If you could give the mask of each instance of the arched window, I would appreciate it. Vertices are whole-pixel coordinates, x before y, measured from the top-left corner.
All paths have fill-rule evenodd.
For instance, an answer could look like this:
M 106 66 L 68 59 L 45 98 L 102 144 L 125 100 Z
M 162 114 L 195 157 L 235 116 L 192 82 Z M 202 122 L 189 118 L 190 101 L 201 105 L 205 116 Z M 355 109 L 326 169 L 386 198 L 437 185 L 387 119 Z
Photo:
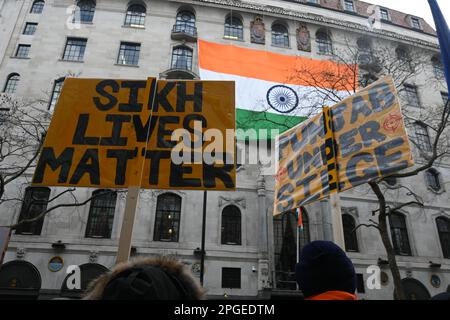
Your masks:
M 48 110 L 52 111 L 55 107 L 58 101 L 62 88 L 65 78 L 60 78 L 56 80 L 55 79 L 54 83 L 51 97 L 49 105 Z
M 189 72 L 192 68 L 192 62 L 193 54 L 192 49 L 189 48 L 184 46 L 179 46 L 181 47 L 175 47 L 173 50 L 172 55 L 172 59 L 171 68 L 174 69 L 189 70 Z
M 426 125 L 420 122 L 416 122 L 414 125 L 415 129 L 416 143 L 420 150 L 424 152 L 431 152 L 432 150 L 431 140 L 429 135 L 428 130 Z
M 95 1 L 91 0 L 79 0 L 77 4 L 79 8 L 80 12 L 80 22 L 83 23 L 92 23 L 94 17 L 96 4 Z
M 343 214 L 342 216 L 342 220 L 344 232 L 345 248 L 347 252 L 359 252 L 357 236 L 355 228 L 356 228 L 356 226 L 355 219 L 349 214 Z
M 30 13 L 39 14 L 41 14 L 43 11 L 45 4 L 45 2 L 41 0 L 36 0 L 38 1 L 34 1 L 30 11 Z
M 181 208 L 181 198 L 177 195 L 170 193 L 166 193 L 158 196 L 157 203 L 155 224 L 154 235 L 154 241 L 178 242 L 179 237 L 179 231 Z
M 125 26 L 141 28 L 145 26 L 146 9 L 143 5 L 139 4 L 133 4 L 128 7 L 125 20 Z
M 433 56 L 431 61 L 432 61 L 433 68 L 434 72 L 436 78 L 440 80 L 440 79 L 444 79 L 445 75 L 444 68 L 443 64 L 442 64 L 440 56 L 436 55 L 437 56 Z
M 10 74 L 7 78 L 6 84 L 5 84 L 3 92 L 6 93 L 12 94 L 16 92 L 18 85 L 20 81 L 20 75 L 16 73 L 12 73 L 14 74 Z
M 25 223 L 20 224 L 16 230 L 16 234 L 39 235 L 41 234 L 44 218 L 45 217 L 38 218 L 47 208 L 49 198 L 50 194 L 50 189 L 45 187 L 30 187 L 25 190 L 25 195 L 23 200 L 20 214 L 18 222 L 19 223 L 26 220 L 30 220 L 37 219 L 36 221 Z
M 329 55 L 333 54 L 333 48 L 332 41 L 330 33 L 324 30 L 319 30 L 316 34 L 316 40 L 318 48 L 318 52 L 321 54 Z
M 116 193 L 110 190 L 100 189 L 102 190 L 97 190 L 92 193 L 93 198 L 91 202 L 88 221 L 86 229 L 86 238 L 103 238 L 108 239 L 111 237 L 111 233 L 113 224 L 117 197 Z
M 364 38 L 360 38 L 357 40 L 358 52 L 358 56 L 359 64 L 364 65 L 371 63 L 372 59 L 372 47 L 371 43 L 368 39 Z
M 225 27 L 224 34 L 225 38 L 239 40 L 243 40 L 243 26 L 242 19 L 238 17 L 230 15 L 226 17 L 225 22 Z
M 412 59 L 411 58 L 409 49 L 403 46 L 399 46 L 398 48 L 397 46 L 396 53 L 397 59 L 399 63 L 399 67 L 405 71 L 413 71 Z
M 297 231 L 298 233 L 299 247 L 300 251 L 310 241 L 309 218 L 306 210 L 302 209 L 303 230 L 298 229 L 298 220 L 296 211 L 292 211 L 288 213 L 276 216 L 273 219 L 274 237 L 274 251 L 275 259 L 276 281 L 276 288 L 279 289 L 296 290 L 295 272 L 295 268 L 297 257 Z
M 272 45 L 276 46 L 285 47 L 289 47 L 289 33 L 287 27 L 282 24 L 278 23 L 272 25 Z
M 436 220 L 437 227 L 439 235 L 441 246 L 443 253 L 445 259 L 450 259 L 450 219 L 449 219 L 445 217 L 438 217 Z
M 238 207 L 231 205 L 224 208 L 222 212 L 222 218 L 221 239 L 221 243 L 227 245 L 241 245 L 241 213 Z
M 437 192 L 441 190 L 441 188 L 440 175 L 438 171 L 432 168 L 428 170 L 425 172 L 428 187 Z
M 406 219 L 404 215 L 400 213 L 394 213 L 389 216 L 389 220 L 391 232 L 392 241 L 393 243 L 394 249 L 397 255 L 408 256 L 412 256 L 408 234 L 406 223 Z
M 182 32 L 194 36 L 196 35 L 196 26 L 195 28 L 196 21 L 195 16 L 191 11 L 185 10 L 181 10 L 183 11 L 179 11 L 176 17 L 175 32 Z

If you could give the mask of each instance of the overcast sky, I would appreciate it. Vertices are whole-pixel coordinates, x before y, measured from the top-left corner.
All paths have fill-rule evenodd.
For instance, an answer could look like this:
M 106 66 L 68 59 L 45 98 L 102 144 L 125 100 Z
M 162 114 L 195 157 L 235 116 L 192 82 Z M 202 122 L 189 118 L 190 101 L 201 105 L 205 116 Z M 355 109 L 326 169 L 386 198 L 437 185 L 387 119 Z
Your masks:
M 427 22 L 434 28 L 434 24 L 432 14 L 427 0 L 364 0 L 367 2 L 383 6 L 421 17 L 426 19 Z M 438 0 L 439 5 L 447 21 L 447 24 L 450 24 L 450 0 Z

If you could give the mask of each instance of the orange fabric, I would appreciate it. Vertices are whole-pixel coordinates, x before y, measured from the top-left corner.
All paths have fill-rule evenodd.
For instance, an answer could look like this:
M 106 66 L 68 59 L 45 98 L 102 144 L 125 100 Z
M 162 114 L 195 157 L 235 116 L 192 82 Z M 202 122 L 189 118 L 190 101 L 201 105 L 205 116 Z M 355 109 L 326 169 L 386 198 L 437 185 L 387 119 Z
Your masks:
M 316 81 L 321 81 L 320 86 L 328 87 L 327 82 L 335 89 L 353 91 L 354 73 L 348 70 L 348 66 L 329 61 L 312 59 L 296 56 L 289 56 L 266 51 L 244 48 L 233 45 L 214 43 L 203 40 L 199 40 L 199 66 L 203 69 L 215 72 L 268 81 L 295 85 L 308 86 L 318 85 Z M 308 79 L 296 77 L 295 74 L 303 70 L 308 70 L 308 73 L 317 75 L 316 79 L 312 81 Z M 340 76 L 341 82 L 335 78 L 331 81 L 329 77 L 330 72 Z
M 341 291 L 328 291 L 328 292 L 307 298 L 304 300 L 317 300 L 315 301 L 324 300 L 347 300 L 352 301 L 350 300 L 356 301 L 357 299 L 356 295 Z

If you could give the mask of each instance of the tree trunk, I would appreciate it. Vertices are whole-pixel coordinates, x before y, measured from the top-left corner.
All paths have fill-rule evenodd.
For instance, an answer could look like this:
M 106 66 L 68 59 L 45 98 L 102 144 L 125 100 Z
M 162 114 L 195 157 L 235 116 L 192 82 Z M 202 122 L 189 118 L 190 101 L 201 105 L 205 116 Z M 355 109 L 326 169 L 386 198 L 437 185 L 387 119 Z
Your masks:
M 390 239 L 389 234 L 387 223 L 386 200 L 379 186 L 376 182 L 371 182 L 370 185 L 372 189 L 376 195 L 379 201 L 379 206 L 378 229 L 384 246 L 386 251 L 390 269 L 393 277 L 396 298 L 399 300 L 406 300 L 406 298 L 404 290 L 400 273 L 396 259 L 396 255 Z

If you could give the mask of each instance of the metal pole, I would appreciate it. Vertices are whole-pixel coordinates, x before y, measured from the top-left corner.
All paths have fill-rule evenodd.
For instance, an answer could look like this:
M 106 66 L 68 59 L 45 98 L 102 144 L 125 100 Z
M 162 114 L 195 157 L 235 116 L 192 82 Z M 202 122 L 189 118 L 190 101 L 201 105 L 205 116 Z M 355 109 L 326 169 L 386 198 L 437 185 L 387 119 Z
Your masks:
M 207 196 L 207 192 L 205 189 L 204 193 L 203 202 L 203 211 L 202 228 L 202 232 L 201 253 L 201 259 L 200 278 L 200 282 L 203 287 L 204 284 L 204 272 L 205 254 L 206 256 L 205 247 L 206 226 L 206 216 Z

